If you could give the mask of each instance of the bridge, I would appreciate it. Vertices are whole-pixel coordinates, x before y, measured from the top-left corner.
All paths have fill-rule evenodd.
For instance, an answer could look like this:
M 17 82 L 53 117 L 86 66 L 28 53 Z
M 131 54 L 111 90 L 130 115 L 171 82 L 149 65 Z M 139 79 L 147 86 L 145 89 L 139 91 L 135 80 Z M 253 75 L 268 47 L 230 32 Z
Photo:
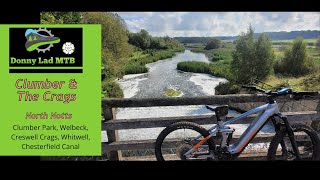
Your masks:
M 225 104 L 235 109 L 245 111 L 266 103 L 266 95 L 248 94 L 236 94 L 234 95 L 219 95 L 203 97 L 185 97 L 169 98 L 121 99 L 106 99 L 102 100 L 102 131 L 106 131 L 108 142 L 102 142 L 102 153 L 107 156 L 109 160 L 113 161 L 124 160 L 156 160 L 154 155 L 130 157 L 123 157 L 121 151 L 148 150 L 153 150 L 154 148 L 155 139 L 151 139 L 124 141 L 119 139 L 119 130 L 150 128 L 165 127 L 173 123 L 181 121 L 189 121 L 197 123 L 201 125 L 210 124 L 214 123 L 210 115 L 185 116 L 173 117 L 136 118 L 128 119 L 118 119 L 116 116 L 116 108 L 123 108 L 144 107 L 167 106 L 180 106 L 195 105 L 218 104 Z M 312 126 L 319 134 L 320 112 L 320 96 L 319 92 L 314 92 L 314 96 L 306 98 L 297 101 L 289 97 L 289 95 L 275 98 L 279 105 L 280 111 L 285 115 L 287 115 L 290 123 L 305 123 Z M 262 159 L 266 157 L 266 152 L 256 153 L 248 151 L 238 158 L 242 160 Z M 259 134 L 253 139 L 252 143 L 265 143 L 269 142 L 273 136 L 273 134 Z M 246 124 L 251 122 L 255 115 L 253 115 L 237 122 L 237 124 Z M 233 118 L 236 115 L 228 115 L 227 119 Z M 234 136 L 232 141 L 235 141 L 240 137 Z

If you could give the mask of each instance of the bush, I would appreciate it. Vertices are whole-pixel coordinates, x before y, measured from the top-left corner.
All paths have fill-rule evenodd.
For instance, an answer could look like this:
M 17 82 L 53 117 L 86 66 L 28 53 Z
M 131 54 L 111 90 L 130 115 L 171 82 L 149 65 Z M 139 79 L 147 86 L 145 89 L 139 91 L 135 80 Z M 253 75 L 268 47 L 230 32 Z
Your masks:
M 203 62 L 191 61 L 189 62 L 179 62 L 177 65 L 177 69 L 180 70 L 188 72 L 201 73 L 206 73 L 211 74 L 211 70 L 208 63 Z
M 218 54 L 214 54 L 214 55 L 211 60 L 211 61 L 215 62 L 216 61 L 225 60 L 223 59 L 227 58 L 222 55 Z
M 221 46 L 221 41 L 217 39 L 214 39 L 210 41 L 206 44 L 205 49 L 207 50 L 220 48 Z
M 274 64 L 274 72 L 280 74 L 294 76 L 299 76 L 307 74 L 312 71 L 314 66 L 314 62 L 311 57 L 308 57 L 307 54 L 306 44 L 303 39 L 303 38 L 299 37 L 294 40 L 292 46 L 286 49 L 284 56 L 284 58 Z
M 257 41 L 254 40 L 254 33 L 252 28 L 250 27 L 247 33 L 243 33 L 239 38 L 235 47 L 235 50 L 233 54 L 233 59 L 231 65 L 232 73 L 236 83 L 243 84 L 247 83 L 253 78 L 263 80 L 270 74 L 273 66 L 273 62 L 275 57 L 272 48 L 272 44 L 270 39 L 264 34 L 260 35 Z
M 113 80 L 115 79 L 106 79 L 102 81 L 102 97 L 109 98 L 122 98 L 124 97 L 123 92 L 118 83 Z
M 224 62 L 210 63 L 210 64 L 203 62 L 191 61 L 187 61 L 189 62 L 182 62 L 178 63 L 177 68 L 178 70 L 187 71 L 185 72 L 204 73 L 209 74 L 217 77 L 221 77 L 225 78 L 229 80 L 232 80 L 232 76 L 230 72 L 230 66 L 228 62 L 222 61 Z
M 303 80 L 304 90 L 309 91 L 320 91 L 320 75 L 319 73 L 316 73 L 309 75 Z
M 136 64 L 129 64 L 125 66 L 124 71 L 125 74 L 135 74 L 144 73 L 148 72 L 148 69 L 144 66 L 146 65 L 143 65 L 135 63 Z
M 234 94 L 237 94 L 239 91 L 240 93 L 241 87 L 230 82 L 226 82 L 224 83 L 220 82 L 218 86 L 215 87 L 216 93 L 216 95 Z

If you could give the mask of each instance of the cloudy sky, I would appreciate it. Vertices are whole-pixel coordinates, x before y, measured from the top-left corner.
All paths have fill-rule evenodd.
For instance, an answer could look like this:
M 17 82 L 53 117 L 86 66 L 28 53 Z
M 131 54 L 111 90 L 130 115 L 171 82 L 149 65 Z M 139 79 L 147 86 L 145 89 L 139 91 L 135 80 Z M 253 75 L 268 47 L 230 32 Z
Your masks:
M 135 32 L 145 29 L 153 36 L 165 36 L 167 35 L 171 37 L 182 36 L 234 36 L 246 30 L 250 23 L 254 28 L 255 32 L 285 31 L 300 30 L 320 30 L 320 12 L 118 12 L 119 15 L 125 20 L 130 31 Z

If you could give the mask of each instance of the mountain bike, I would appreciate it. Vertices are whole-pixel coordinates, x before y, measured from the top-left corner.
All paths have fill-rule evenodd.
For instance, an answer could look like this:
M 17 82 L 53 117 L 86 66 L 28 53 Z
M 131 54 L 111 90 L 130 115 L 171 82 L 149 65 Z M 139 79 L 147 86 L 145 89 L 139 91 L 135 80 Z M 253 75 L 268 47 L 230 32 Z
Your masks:
M 278 91 L 274 91 L 262 89 L 255 86 L 242 86 L 250 91 L 261 92 L 267 96 L 268 103 L 250 110 L 240 115 L 226 121 L 224 120 L 229 110 L 228 106 L 224 105 L 215 107 L 205 105 L 207 109 L 216 113 L 211 117 L 212 121 L 217 123 L 207 130 L 203 127 L 193 122 L 179 122 L 172 124 L 164 129 L 159 135 L 156 140 L 155 147 L 155 153 L 157 161 L 176 160 L 234 160 L 239 156 L 260 130 L 266 125 L 266 123 L 271 121 L 275 130 L 275 134 L 272 139 L 267 152 L 267 156 L 266 160 L 320 160 L 320 141 L 316 131 L 307 125 L 301 124 L 290 124 L 286 116 L 280 113 L 277 103 L 274 98 L 280 96 L 284 96 L 290 94 L 290 97 L 298 100 L 305 97 L 315 95 L 315 93 L 309 92 L 294 92 L 288 88 L 284 88 Z M 236 141 L 232 143 L 234 128 L 226 126 L 253 114 L 257 114 L 248 127 Z

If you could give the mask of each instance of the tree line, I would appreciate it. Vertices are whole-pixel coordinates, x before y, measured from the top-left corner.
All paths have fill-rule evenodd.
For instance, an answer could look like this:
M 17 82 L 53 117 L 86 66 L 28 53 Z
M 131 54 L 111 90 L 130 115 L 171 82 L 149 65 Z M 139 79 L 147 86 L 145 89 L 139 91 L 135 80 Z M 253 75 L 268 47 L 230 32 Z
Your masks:
M 320 31 L 316 30 L 308 30 L 306 31 L 301 31 L 281 32 L 266 32 L 264 33 L 272 39 L 275 40 L 281 40 L 294 39 L 297 37 L 301 37 L 305 39 L 312 39 L 316 38 L 320 36 Z M 233 41 L 239 39 L 239 36 L 216 36 L 212 37 L 175 37 L 179 42 L 184 43 L 207 43 L 213 39 L 213 38 L 221 40 L 228 40 Z M 254 33 L 253 35 L 256 40 L 262 33 Z
M 101 24 L 102 32 L 101 31 L 102 41 L 102 74 L 103 78 L 102 83 L 102 90 L 104 97 L 123 97 L 123 93 L 117 82 L 115 80 L 122 77 L 124 74 L 131 73 L 139 73 L 147 71 L 144 64 L 156 61 L 162 58 L 166 58 L 175 54 L 173 49 L 183 49 L 183 46 L 175 39 L 168 37 L 152 37 L 145 29 L 137 33 L 133 33 L 129 31 L 125 22 L 117 13 L 103 12 L 41 12 L 40 17 L 41 24 Z M 134 58 L 130 57 L 138 50 L 145 51 L 145 57 L 141 58 Z
M 254 79 L 264 80 L 272 73 L 284 76 L 298 77 L 317 71 L 317 68 L 312 57 L 307 56 L 307 46 L 302 37 L 297 37 L 290 45 L 285 48 L 284 56 L 277 59 L 276 58 L 272 45 L 271 38 L 265 33 L 261 34 L 256 40 L 254 37 L 254 32 L 251 26 L 248 31 L 240 35 L 235 47 L 235 50 L 232 55 L 231 68 L 230 67 L 231 76 L 228 83 L 220 85 L 217 89 L 221 91 L 224 94 L 232 93 L 236 92 L 240 89 L 239 85 L 249 83 Z M 320 43 L 320 38 L 318 38 L 317 44 Z M 319 51 L 320 47 L 318 47 Z
M 167 37 L 169 36 L 161 37 L 152 37 L 146 30 L 142 29 L 140 32 L 134 33 L 130 33 L 129 36 L 129 43 L 143 50 L 152 49 L 170 49 L 181 48 L 182 46 L 179 41 L 173 38 Z

